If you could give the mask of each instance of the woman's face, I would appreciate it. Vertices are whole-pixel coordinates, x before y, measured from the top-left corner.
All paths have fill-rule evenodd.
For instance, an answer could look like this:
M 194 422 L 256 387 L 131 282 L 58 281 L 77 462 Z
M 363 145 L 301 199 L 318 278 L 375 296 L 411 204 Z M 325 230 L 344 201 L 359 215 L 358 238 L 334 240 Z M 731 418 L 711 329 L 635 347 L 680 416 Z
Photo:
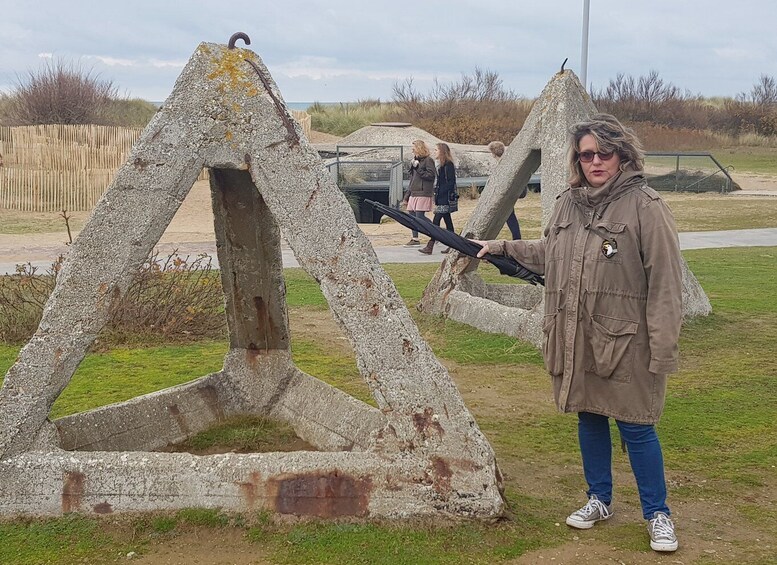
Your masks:
M 434 150 L 434 158 L 437 159 L 439 158 L 439 152 L 440 154 L 439 148 L 435 147 Z
M 621 160 L 617 153 L 607 154 L 603 155 L 608 159 L 602 159 L 602 155 L 598 151 L 598 147 L 595 138 L 589 134 L 581 138 L 579 144 L 578 155 L 583 173 L 589 185 L 593 188 L 599 188 L 618 173 Z M 588 162 L 584 161 L 593 153 L 593 159 Z
M 419 154 L 419 147 L 415 144 L 413 144 L 412 149 L 414 155 L 416 158 Z

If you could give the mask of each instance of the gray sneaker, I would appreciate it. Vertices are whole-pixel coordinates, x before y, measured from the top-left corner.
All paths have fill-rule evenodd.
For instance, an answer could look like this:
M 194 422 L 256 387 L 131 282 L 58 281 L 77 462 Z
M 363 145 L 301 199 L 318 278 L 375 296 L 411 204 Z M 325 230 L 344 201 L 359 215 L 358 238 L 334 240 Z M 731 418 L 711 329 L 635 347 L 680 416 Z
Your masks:
M 420 246 L 420 242 L 418 239 L 412 238 L 405 244 L 404 243 L 404 247 L 416 247 Z
M 591 529 L 596 522 L 606 520 L 612 517 L 613 513 L 610 506 L 605 504 L 592 494 L 587 504 L 567 517 L 566 524 L 577 529 Z
M 653 550 L 660 552 L 671 552 L 678 549 L 678 542 L 674 530 L 674 524 L 667 514 L 663 512 L 655 512 L 652 519 L 649 520 L 647 526 L 651 541 L 650 545 Z

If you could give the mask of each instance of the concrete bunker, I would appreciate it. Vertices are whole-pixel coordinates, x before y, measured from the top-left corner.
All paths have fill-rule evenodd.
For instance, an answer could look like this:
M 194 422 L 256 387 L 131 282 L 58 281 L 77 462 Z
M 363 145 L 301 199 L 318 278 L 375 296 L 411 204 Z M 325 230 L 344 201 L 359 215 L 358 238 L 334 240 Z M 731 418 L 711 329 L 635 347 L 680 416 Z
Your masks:
M 200 44 L 181 74 L 170 97 L 149 124 L 69 252 L 38 329 L 7 374 L 0 392 L 0 516 L 57 515 L 68 512 L 105 513 L 205 507 L 237 511 L 263 509 L 286 514 L 328 517 L 400 517 L 444 515 L 492 518 L 503 513 L 500 477 L 492 449 L 463 402 L 452 379 L 420 335 L 406 307 L 356 222 L 345 198 L 291 117 L 273 80 L 256 53 L 231 45 Z M 51 422 L 48 414 L 105 322 L 112 303 L 125 292 L 132 275 L 152 250 L 204 166 L 210 168 L 215 227 L 229 331 L 229 349 L 222 370 L 175 387 Z M 292 361 L 280 246 L 281 227 L 300 265 L 319 283 L 333 315 L 351 341 L 359 369 L 377 404 L 374 408 L 299 370 Z M 320 451 L 200 456 L 150 451 L 179 441 L 233 414 L 257 414 L 289 422 L 300 437 Z

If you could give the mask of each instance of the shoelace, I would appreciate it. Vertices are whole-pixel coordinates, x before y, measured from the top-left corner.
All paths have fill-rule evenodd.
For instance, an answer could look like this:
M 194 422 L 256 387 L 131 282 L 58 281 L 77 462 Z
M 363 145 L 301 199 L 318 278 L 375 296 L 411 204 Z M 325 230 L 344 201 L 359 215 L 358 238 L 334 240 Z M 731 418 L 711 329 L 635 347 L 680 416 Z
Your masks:
M 654 539 L 663 538 L 670 539 L 674 539 L 674 529 L 673 524 L 667 516 L 663 514 L 658 514 L 652 521 L 652 530 Z
M 577 512 L 587 519 L 597 511 L 598 511 L 601 517 L 608 516 L 609 512 L 606 506 L 603 502 L 595 498 L 591 498 L 585 506 Z

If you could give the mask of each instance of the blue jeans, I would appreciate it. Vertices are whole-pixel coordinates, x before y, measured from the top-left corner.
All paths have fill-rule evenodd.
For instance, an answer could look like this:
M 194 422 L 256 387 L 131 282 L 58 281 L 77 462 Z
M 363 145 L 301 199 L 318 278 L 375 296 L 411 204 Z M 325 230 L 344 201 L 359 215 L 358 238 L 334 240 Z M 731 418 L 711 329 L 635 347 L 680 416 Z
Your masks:
M 666 489 L 662 451 L 654 426 L 628 423 L 615 420 L 627 448 L 630 462 L 636 480 L 644 518 L 649 520 L 657 510 L 669 515 L 670 511 L 666 504 Z M 588 496 L 594 495 L 607 505 L 612 502 L 612 447 L 608 417 L 582 411 L 578 416 L 578 434 L 585 478 L 589 486 Z

